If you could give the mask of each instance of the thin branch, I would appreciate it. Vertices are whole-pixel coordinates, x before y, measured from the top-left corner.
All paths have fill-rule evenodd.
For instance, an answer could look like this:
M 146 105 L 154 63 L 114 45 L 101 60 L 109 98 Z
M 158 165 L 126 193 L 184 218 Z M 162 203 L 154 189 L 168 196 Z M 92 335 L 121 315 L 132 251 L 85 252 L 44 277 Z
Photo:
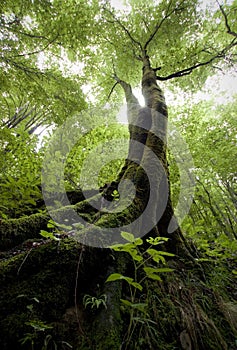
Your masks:
M 212 57 L 208 60 L 204 62 L 202 62 L 195 64 L 192 66 L 179 71 L 171 74 L 165 77 L 158 76 L 156 77 L 158 81 L 164 81 L 179 77 L 185 76 L 191 74 L 193 71 L 194 70 L 200 67 L 208 65 L 214 61 L 221 58 L 225 58 L 226 52 L 234 46 L 236 46 L 237 45 L 237 41 L 234 39 L 229 45 L 218 54 Z
M 147 30 L 147 31 L 151 33 L 151 31 L 148 24 L 144 18 L 142 18 L 142 21 L 145 26 Z
M 58 35 L 57 33 L 57 36 L 46 44 L 43 48 L 38 50 L 22 54 L 15 55 L 13 56 L 9 56 L 9 60 L 10 59 L 18 57 L 23 57 L 33 55 L 40 53 L 44 51 L 57 39 Z
M 159 29 L 162 25 L 165 20 L 171 15 L 167 13 L 157 25 L 156 25 L 154 30 L 147 41 L 144 46 L 144 51 L 146 51 L 148 47 L 148 46 L 153 39 L 154 37 L 157 33 Z M 168 5 L 167 11 L 169 11 L 170 5 L 171 7 L 172 0 L 170 0 L 169 4 Z
M 102 8 L 109 13 L 113 18 L 116 23 L 118 23 L 118 24 L 128 36 L 132 42 L 136 45 L 142 50 L 142 46 L 140 42 L 134 38 L 130 32 L 123 24 L 114 14 L 114 13 L 107 8 L 105 7 Z
M 25 128 L 25 130 L 27 130 L 29 135 L 33 135 L 31 134 L 35 133 L 36 130 L 43 125 L 43 121 L 41 122 L 40 122 L 34 126 L 30 129 L 29 128 Z M 42 133 L 41 131 L 40 135 Z
M 167 4 L 166 14 L 159 23 L 158 22 L 154 29 L 154 30 L 145 44 L 143 50 L 146 51 L 149 45 L 154 38 L 158 31 L 161 27 L 165 21 L 166 20 L 176 11 L 178 10 L 184 1 L 183 1 L 176 7 L 175 7 L 170 11 L 169 11 L 173 0 L 170 0 L 168 6 Z
M 21 107 L 17 108 L 17 112 L 15 112 L 13 116 L 12 116 L 5 122 L 4 122 L 3 126 L 6 126 L 8 128 L 12 128 L 13 126 L 20 117 L 26 113 L 28 108 L 27 104 L 24 104 L 22 107 L 20 102 L 20 106 Z
M 126 101 L 128 106 L 131 110 L 140 108 L 140 105 L 138 99 L 134 96 L 131 85 L 126 82 L 122 80 L 115 74 L 114 73 L 113 77 L 118 85 L 119 83 L 120 85 L 123 89 L 125 94 Z M 129 114 L 129 111 L 128 112 Z
M 119 83 L 117 81 L 113 86 L 108 96 L 108 100 L 109 100 L 115 88 Z
M 40 35 L 33 34 L 25 32 L 19 30 L 15 30 L 15 29 L 10 27 L 6 25 L 1 25 L 1 27 L 12 32 L 16 34 L 18 34 L 26 36 L 33 38 L 43 40 L 41 39 L 49 41 L 48 40 L 48 38 L 44 36 Z
M 3 96 L 3 100 L 4 99 L 7 106 L 8 112 L 9 119 L 11 117 L 10 106 L 6 97 Z M 3 126 L 5 124 L 4 122 Z
M 3 56 L 2 61 L 22 71 L 24 71 L 25 74 L 34 74 L 38 76 L 41 75 L 45 74 L 44 73 L 38 69 L 24 66 L 23 64 L 17 62 L 10 58 L 4 58 Z
M 222 4 L 221 6 L 218 0 L 216 0 L 217 3 L 223 16 L 225 20 L 225 25 L 227 29 L 227 33 L 235 37 L 237 37 L 237 33 L 231 30 L 228 20 L 228 18 L 226 12 L 224 10 Z
M 35 107 L 31 109 L 28 113 L 26 113 L 28 109 L 28 105 L 25 110 L 20 114 L 17 113 L 16 115 L 16 119 L 12 121 L 10 125 L 7 127 L 11 128 L 14 128 L 29 116 L 35 111 Z
M 186 68 L 177 72 L 171 74 L 165 77 L 158 76 L 155 78 L 159 81 L 164 81 L 179 77 L 185 76 L 191 74 L 193 70 L 194 70 L 202 66 L 208 65 L 209 64 L 217 58 L 216 56 L 205 62 L 199 63 L 188 68 Z
M 45 122 L 47 118 L 48 113 L 47 112 L 49 111 L 47 111 L 43 113 L 42 112 L 41 110 L 40 112 L 38 112 L 27 122 L 25 126 L 25 130 L 27 130 L 33 127 L 33 126 L 43 124 L 43 122 Z

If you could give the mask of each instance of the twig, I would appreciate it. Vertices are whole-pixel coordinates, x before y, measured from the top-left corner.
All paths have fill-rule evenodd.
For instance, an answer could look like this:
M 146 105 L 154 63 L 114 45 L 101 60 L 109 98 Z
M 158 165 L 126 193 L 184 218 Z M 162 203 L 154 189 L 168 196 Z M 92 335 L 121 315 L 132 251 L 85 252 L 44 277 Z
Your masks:
M 31 252 L 33 248 L 34 247 L 30 248 L 30 250 L 28 251 L 21 264 L 17 271 L 17 275 L 19 275 L 21 269 L 26 260 Z
M 58 35 L 57 33 L 57 36 L 51 40 L 41 49 L 34 51 L 22 54 L 15 55 L 13 56 L 9 56 L 9 60 L 10 59 L 18 57 L 23 57 L 33 55 L 40 53 L 44 51 L 57 39 Z
M 109 100 L 115 88 L 118 83 L 117 81 L 113 86 L 108 96 L 108 100 Z
M 163 23 L 170 15 L 171 14 L 168 14 L 164 17 L 163 17 L 161 21 L 156 25 L 154 30 L 151 34 L 149 38 L 146 42 L 143 49 L 145 50 L 143 51 L 146 51 L 148 47 L 148 46 L 155 36 L 159 29 Z M 169 2 L 167 10 L 169 10 L 169 8 L 172 2 L 172 0 L 169 1 L 171 2 Z

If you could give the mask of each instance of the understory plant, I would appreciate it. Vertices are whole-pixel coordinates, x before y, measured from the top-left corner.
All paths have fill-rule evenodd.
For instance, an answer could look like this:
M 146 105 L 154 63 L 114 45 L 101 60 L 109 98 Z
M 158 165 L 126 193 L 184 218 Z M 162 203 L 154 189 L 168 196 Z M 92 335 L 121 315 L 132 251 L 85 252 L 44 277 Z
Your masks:
M 125 337 L 124 342 L 128 344 L 138 323 L 147 324 L 151 327 L 154 322 L 149 318 L 148 309 L 148 300 L 141 302 L 141 299 L 138 294 L 142 292 L 144 288 L 147 279 L 157 280 L 161 283 L 162 279 L 160 273 L 168 273 L 174 270 L 168 267 L 162 267 L 167 264 L 165 257 L 173 257 L 174 254 L 161 250 L 157 250 L 157 246 L 161 245 L 169 239 L 165 237 L 158 237 L 145 239 L 149 246 L 146 250 L 142 250 L 143 242 L 142 238 L 137 238 L 132 234 L 128 232 L 122 232 L 121 236 L 128 242 L 124 244 L 117 244 L 110 247 L 115 251 L 128 253 L 132 259 L 134 267 L 134 276 L 132 277 L 117 273 L 111 273 L 105 282 L 111 282 L 121 280 L 123 280 L 127 282 L 129 289 L 129 299 L 120 299 L 121 303 L 121 308 L 129 312 L 129 324 L 126 336 Z

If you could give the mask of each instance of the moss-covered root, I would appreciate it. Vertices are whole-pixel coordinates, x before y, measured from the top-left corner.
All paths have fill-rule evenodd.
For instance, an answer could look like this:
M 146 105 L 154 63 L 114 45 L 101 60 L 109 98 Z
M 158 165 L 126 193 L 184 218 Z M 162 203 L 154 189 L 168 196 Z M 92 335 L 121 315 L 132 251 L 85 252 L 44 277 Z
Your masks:
M 34 350 L 41 350 L 46 338 L 53 344 L 53 340 L 59 349 L 66 349 L 62 345 L 66 342 L 72 345 L 74 350 L 105 350 L 118 350 L 121 339 L 121 321 L 120 308 L 121 286 L 114 283 L 104 283 L 110 273 L 117 271 L 117 260 L 109 249 L 95 249 L 81 245 L 70 239 L 65 239 L 58 242 L 53 241 L 31 248 L 27 251 L 0 262 L 0 284 L 1 288 L 0 295 L 0 327 L 1 331 L 0 348 L 4 350 L 21 348 L 20 341 L 29 335 L 34 340 Z M 83 306 L 83 296 L 86 294 L 97 297 L 102 293 L 106 295 L 106 307 L 88 309 Z M 68 310 L 75 315 L 75 301 L 77 302 L 78 314 L 74 317 L 68 318 Z M 31 341 L 29 338 L 23 348 L 28 349 Z
M 45 214 L 34 214 L 28 217 L 24 217 L 17 219 L 10 219 L 6 221 L 2 221 L 0 224 L 0 250 L 6 250 L 18 245 L 28 239 L 35 238 L 39 237 L 39 233 L 41 229 L 47 229 L 47 225 L 49 218 L 49 216 Z
M 12 248 L 20 244 L 26 240 L 34 238 L 40 238 L 39 234 L 40 230 L 47 230 L 47 224 L 51 216 L 46 213 L 37 213 L 32 215 L 16 219 L 2 220 L 0 224 L 0 250 L 4 251 Z M 67 214 L 73 210 L 78 213 L 78 215 L 84 218 L 86 222 L 93 221 L 94 215 L 96 214 L 97 210 L 92 207 L 90 203 L 85 200 L 75 205 L 63 207 L 52 212 L 52 216 L 54 220 L 60 223 L 65 219 L 67 219 Z M 95 200 L 99 196 L 94 196 Z M 65 226 L 67 223 L 65 220 Z

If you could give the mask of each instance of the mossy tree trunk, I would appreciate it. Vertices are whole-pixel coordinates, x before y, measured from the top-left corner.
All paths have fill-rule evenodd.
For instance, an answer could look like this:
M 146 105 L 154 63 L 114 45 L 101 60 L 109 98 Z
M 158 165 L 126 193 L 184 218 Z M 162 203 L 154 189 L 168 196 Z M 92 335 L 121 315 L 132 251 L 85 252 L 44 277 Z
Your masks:
M 165 248 L 168 252 L 176 255 L 166 263 L 175 270 L 163 278 L 163 283 L 149 279 L 145 284 L 142 293 L 137 293 L 136 303 L 147 303 L 149 312 L 137 318 L 132 329 L 130 315 L 121 308 L 120 299 L 130 300 L 131 294 L 126 284 L 121 281 L 104 283 L 112 272 L 134 277 L 134 263 L 126 254 L 112 251 L 106 248 L 93 248 L 68 239 L 57 242 L 28 242 L 27 248 L 15 256 L 5 257 L 1 264 L 2 270 L 0 276 L 2 289 L 0 294 L 2 335 L 0 343 L 1 349 L 6 350 L 10 348 L 37 349 L 64 349 L 71 348 L 81 350 L 158 349 L 162 350 L 175 349 L 193 350 L 230 349 L 237 336 L 236 322 L 237 316 L 236 308 L 226 294 L 230 282 L 226 281 L 221 294 L 211 285 L 212 267 L 207 265 L 202 267 L 195 263 L 194 251 L 190 248 L 175 220 L 170 195 L 169 173 L 166 155 L 167 122 L 168 114 L 163 93 L 157 84 L 156 70 L 151 67 L 149 58 L 144 50 L 142 59 L 143 63 L 142 91 L 145 99 L 146 107 L 141 107 L 132 92 L 131 86 L 116 76 L 117 83 L 121 85 L 125 93 L 127 104 L 130 138 L 130 143 L 127 160 L 118 177 L 103 193 L 104 197 L 111 200 L 114 189 L 121 191 L 121 202 L 126 201 L 126 195 L 130 196 L 131 182 L 136 190 L 131 194 L 132 202 L 122 213 L 96 213 L 91 210 L 91 223 L 96 222 L 97 228 L 86 227 L 85 239 L 97 236 L 105 224 L 108 232 L 115 227 L 123 227 L 134 222 L 130 227 L 135 237 L 160 236 L 169 238 Z M 74 208 L 83 214 L 90 212 L 91 208 L 85 201 Z M 28 225 L 21 220 L 11 223 L 16 231 L 19 225 L 28 231 Z M 83 303 L 86 298 L 94 298 L 93 307 L 87 309 Z M 38 231 L 45 226 L 48 217 L 40 216 Z M 113 242 L 112 233 L 111 237 L 105 236 L 106 242 Z M 35 234 L 37 233 L 37 223 L 33 225 Z M 26 342 L 19 346 L 22 337 Z M 31 216 L 26 222 L 35 219 Z M 124 186 L 121 190 L 120 184 L 124 182 Z M 101 301 L 97 308 L 96 301 Z M 49 323 L 53 328 L 46 328 Z M 132 330 L 128 336 L 128 328 Z
M 145 107 L 141 107 L 137 99 L 133 94 L 131 85 L 115 76 L 116 81 L 120 84 L 124 91 L 126 99 L 130 136 L 130 144 L 128 153 L 128 157 L 116 181 L 105 191 L 104 195 L 109 197 L 114 190 L 119 188 L 118 187 L 122 180 L 131 180 L 135 187 L 136 192 L 131 210 L 126 212 L 121 221 L 126 221 L 130 215 L 130 220 L 140 216 L 138 224 L 134 228 L 134 234 L 143 238 L 149 231 L 149 235 L 158 235 L 168 237 L 167 249 L 176 254 L 188 254 L 187 244 L 184 238 L 175 218 L 170 195 L 169 171 L 166 152 L 167 148 L 167 133 L 168 113 L 164 95 L 157 83 L 156 74 L 156 70 L 151 67 L 149 57 L 144 50 L 142 59 L 143 63 L 142 91 L 145 101 Z M 129 193 L 128 187 L 124 193 Z

